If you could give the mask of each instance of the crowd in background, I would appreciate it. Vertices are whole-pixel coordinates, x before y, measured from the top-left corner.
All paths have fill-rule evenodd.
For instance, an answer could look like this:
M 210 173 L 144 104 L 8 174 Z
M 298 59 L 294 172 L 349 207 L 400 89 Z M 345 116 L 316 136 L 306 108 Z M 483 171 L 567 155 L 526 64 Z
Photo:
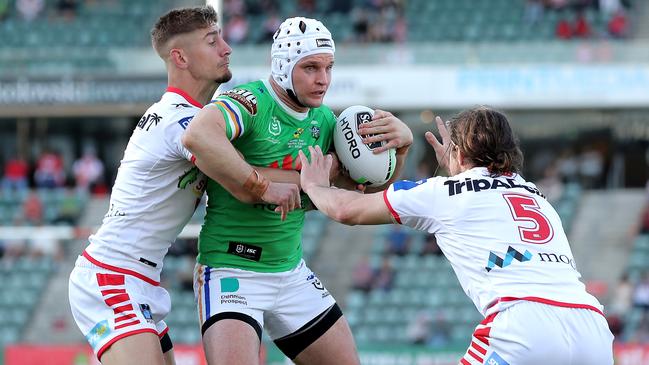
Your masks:
M 84 204 L 90 194 L 103 196 L 107 194 L 106 182 L 104 176 L 104 164 L 96 155 L 93 149 L 88 148 L 84 153 L 71 163 L 69 171 L 65 168 L 66 164 L 60 154 L 52 149 L 44 149 L 33 163 L 15 153 L 4 161 L 3 174 L 0 180 L 0 225 L 18 227 L 34 227 L 29 239 L 18 238 L 7 235 L 0 237 L 0 256 L 4 262 L 10 262 L 20 257 L 34 257 L 49 256 L 58 261 L 63 259 L 61 242 L 41 227 L 55 225 L 76 226 L 83 212 Z
M 347 39 L 341 39 L 336 41 L 370 42 L 374 43 L 395 42 L 402 42 L 406 40 L 406 23 L 404 15 L 404 0 L 366 0 L 358 2 L 340 0 L 327 2 L 326 5 L 319 4 L 314 0 L 297 0 L 293 14 L 308 17 L 319 17 L 325 14 L 329 15 L 336 14 L 349 16 L 353 32 Z M 280 5 L 278 0 L 260 0 L 256 1 L 248 0 L 230 0 L 224 2 L 224 34 L 228 42 L 233 45 L 245 43 L 266 43 L 270 40 L 283 19 L 281 13 Z M 260 25 L 250 23 L 250 17 L 262 17 L 262 32 L 252 32 L 251 28 Z
M 64 158 L 55 150 L 46 148 L 32 164 L 21 156 L 15 154 L 7 158 L 4 162 L 3 174 L 1 179 L 2 193 L 5 197 L 13 196 L 22 199 L 26 199 L 30 187 L 37 189 L 55 189 L 72 187 L 82 194 L 92 193 L 97 194 L 103 194 L 107 192 L 106 182 L 104 178 L 104 163 L 97 157 L 93 148 L 87 148 L 82 155 L 72 162 L 70 171 L 66 171 Z
M 77 17 L 79 6 L 79 0 L 58 0 L 50 2 L 43 0 L 0 0 L 0 22 L 8 17 L 11 13 L 15 13 L 19 19 L 28 22 L 37 21 L 46 18 L 53 18 L 65 21 L 69 21 Z
M 547 12 L 559 12 L 559 18 L 556 23 L 555 32 L 556 37 L 560 39 L 573 39 L 598 38 L 627 38 L 630 34 L 630 27 L 628 15 L 631 5 L 630 1 L 620 0 L 526 0 L 524 18 L 527 24 L 532 25 L 541 21 Z M 594 28 L 594 19 L 588 17 L 588 10 L 594 10 L 600 13 L 606 23 L 605 29 L 599 30 Z

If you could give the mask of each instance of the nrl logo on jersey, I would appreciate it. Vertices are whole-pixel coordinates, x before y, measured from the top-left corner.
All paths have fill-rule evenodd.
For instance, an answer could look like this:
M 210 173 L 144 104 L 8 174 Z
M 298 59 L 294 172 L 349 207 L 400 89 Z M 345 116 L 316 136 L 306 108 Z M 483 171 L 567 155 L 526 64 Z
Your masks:
M 241 89 L 234 89 L 221 94 L 224 96 L 226 96 L 236 101 L 244 107 L 249 114 L 254 116 L 257 112 L 257 100 L 254 94 L 247 90 Z
M 280 135 L 281 131 L 281 126 L 280 122 L 277 118 L 273 116 L 271 122 L 269 123 L 268 130 L 271 135 L 276 136 Z

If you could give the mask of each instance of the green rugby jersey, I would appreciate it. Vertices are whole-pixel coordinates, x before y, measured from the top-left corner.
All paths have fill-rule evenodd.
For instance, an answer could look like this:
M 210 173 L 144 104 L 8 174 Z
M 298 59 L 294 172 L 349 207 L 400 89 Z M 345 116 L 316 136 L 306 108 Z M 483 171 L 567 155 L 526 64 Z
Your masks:
M 228 267 L 260 272 L 274 272 L 287 271 L 295 267 L 302 257 L 302 230 L 305 213 L 305 208 L 293 210 L 283 222 L 279 213 L 274 212 L 275 205 L 263 203 L 247 204 L 240 202 L 217 183 L 210 179 L 207 186 L 208 201 L 206 217 L 199 236 L 199 263 L 213 267 Z M 298 151 L 302 150 L 309 157 L 308 146 L 319 145 L 325 153 L 331 146 L 336 120 L 334 113 L 326 106 L 311 109 L 306 113 L 295 112 L 280 101 L 268 81 L 262 80 L 241 85 L 218 96 L 212 103 L 218 107 L 224 115 L 227 136 L 244 157 L 247 162 L 254 166 L 300 170 Z M 307 207 L 308 197 L 302 193 L 302 207 Z

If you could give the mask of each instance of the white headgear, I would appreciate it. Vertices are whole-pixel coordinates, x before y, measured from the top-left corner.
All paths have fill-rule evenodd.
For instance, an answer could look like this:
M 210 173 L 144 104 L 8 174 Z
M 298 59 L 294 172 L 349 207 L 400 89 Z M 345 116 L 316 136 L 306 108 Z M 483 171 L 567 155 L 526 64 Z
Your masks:
M 271 52 L 272 61 L 271 68 L 271 74 L 273 78 L 282 88 L 295 94 L 292 78 L 292 70 L 299 60 L 310 55 L 322 53 L 329 53 L 333 55 L 335 51 L 335 45 L 330 32 L 320 21 L 313 19 L 301 17 L 287 18 L 279 27 L 273 37 L 274 41 L 272 45 Z

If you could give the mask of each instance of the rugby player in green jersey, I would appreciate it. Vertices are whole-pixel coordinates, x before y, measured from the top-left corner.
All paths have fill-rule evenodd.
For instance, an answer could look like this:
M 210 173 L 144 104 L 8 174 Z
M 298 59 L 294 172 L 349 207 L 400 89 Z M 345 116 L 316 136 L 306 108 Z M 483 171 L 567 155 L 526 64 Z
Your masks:
M 194 280 L 205 353 L 209 364 L 257 364 L 262 328 L 266 330 L 280 350 L 298 364 L 360 364 L 350 329 L 334 299 L 302 259 L 301 235 L 308 199 L 305 194 L 300 208 L 290 212 L 283 221 L 271 205 L 244 203 L 235 198 L 216 182 L 207 181 L 208 204 L 206 217 L 199 238 L 199 253 Z M 273 36 L 271 78 L 241 85 L 219 96 L 196 115 L 183 138 L 184 145 L 199 159 L 205 156 L 219 156 L 218 150 L 229 140 L 249 164 L 293 172 L 286 182 L 299 183 L 299 152 L 308 153 L 310 146 L 319 146 L 324 152 L 331 149 L 336 117 L 322 102 L 331 80 L 335 47 L 331 34 L 323 24 L 317 20 L 299 17 L 286 19 Z M 412 140 L 411 130 L 392 114 L 376 110 L 373 121 L 364 127 L 365 133 L 378 135 L 366 138 L 365 142 L 387 141 L 385 148 L 397 147 L 397 176 Z M 236 168 L 234 161 L 221 158 L 223 169 Z M 338 177 L 338 167 L 333 167 L 333 175 Z

